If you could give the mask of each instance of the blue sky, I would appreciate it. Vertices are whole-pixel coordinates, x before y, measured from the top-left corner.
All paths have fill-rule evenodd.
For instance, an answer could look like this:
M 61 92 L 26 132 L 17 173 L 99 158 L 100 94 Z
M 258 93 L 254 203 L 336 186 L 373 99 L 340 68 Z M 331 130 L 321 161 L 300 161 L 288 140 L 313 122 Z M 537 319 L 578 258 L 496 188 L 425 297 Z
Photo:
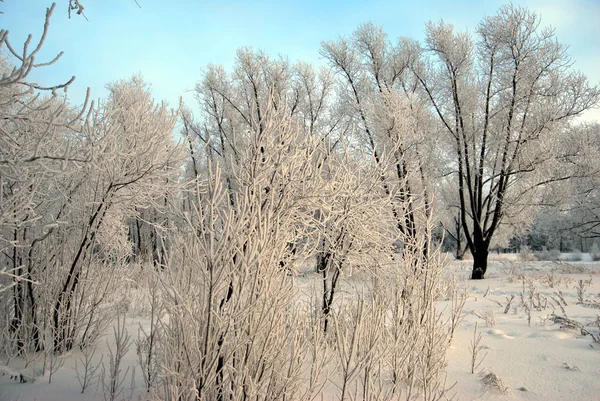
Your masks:
M 58 4 L 51 21 L 50 30 L 41 58 L 45 61 L 60 51 L 66 52 L 59 62 L 33 77 L 43 85 L 66 81 L 73 75 L 78 77 L 68 93 L 73 102 L 82 102 L 86 87 L 90 87 L 94 98 L 106 96 L 104 85 L 108 82 L 129 77 L 139 71 L 152 86 L 156 99 L 165 99 L 175 106 L 181 94 L 188 103 L 194 103 L 190 90 L 200 78 L 201 69 L 209 63 L 231 66 L 236 50 L 242 46 L 251 46 L 275 55 L 286 55 L 292 62 L 299 59 L 320 63 L 319 52 L 320 42 L 351 33 L 362 22 L 371 21 L 383 26 L 390 37 L 406 36 L 422 39 L 426 21 L 443 19 L 459 28 L 474 31 L 477 23 L 486 15 L 492 15 L 506 1 L 426 0 L 413 2 L 397 0 L 360 1 L 356 0 L 264 1 L 194 0 L 138 0 L 141 8 L 132 0 L 82 0 L 88 20 L 75 15 L 69 20 L 67 13 L 68 0 L 56 0 Z M 559 41 L 570 46 L 570 54 L 576 62 L 575 67 L 583 71 L 594 85 L 600 82 L 600 0 L 518 0 L 512 4 L 526 6 L 542 15 L 542 24 L 555 26 Z M 37 38 L 41 32 L 45 10 L 52 2 L 48 0 L 5 0 L 0 5 L 0 28 L 9 29 L 9 37 L 14 47 L 21 47 L 29 32 Z M 600 110 L 593 110 L 587 117 L 600 121 Z

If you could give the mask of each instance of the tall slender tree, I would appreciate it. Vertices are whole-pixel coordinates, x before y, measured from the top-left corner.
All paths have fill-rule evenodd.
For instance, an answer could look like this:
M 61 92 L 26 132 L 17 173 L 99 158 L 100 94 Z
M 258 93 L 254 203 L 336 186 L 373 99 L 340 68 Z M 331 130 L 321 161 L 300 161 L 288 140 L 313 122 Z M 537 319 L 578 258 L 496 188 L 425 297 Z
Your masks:
M 382 28 L 369 22 L 357 28 L 350 37 L 345 37 L 322 43 L 321 53 L 328 61 L 340 79 L 340 107 L 351 119 L 355 133 L 355 141 L 373 156 L 380 169 L 380 184 L 382 192 L 393 198 L 390 206 L 404 250 L 410 253 L 419 248 L 427 254 L 427 248 L 413 247 L 415 240 L 426 227 L 417 223 L 427 220 L 431 212 L 428 163 L 426 158 L 428 142 L 436 137 L 427 133 L 429 128 L 427 111 L 423 106 L 422 100 L 417 96 L 418 82 L 410 71 L 410 59 L 405 42 L 401 40 L 393 45 Z M 418 216 L 424 213 L 426 218 Z
M 552 29 L 540 27 L 540 19 L 535 13 L 523 8 L 510 5 L 501 7 L 497 14 L 486 18 L 478 25 L 476 42 L 468 33 L 457 33 L 452 26 L 442 21 L 427 24 L 425 44 L 419 57 L 413 64 L 413 70 L 440 123 L 447 133 L 456 157 L 454 175 L 459 199 L 461 223 L 469 249 L 473 256 L 472 279 L 481 279 L 485 276 L 490 245 L 502 222 L 521 205 L 524 198 L 552 182 L 569 179 L 567 174 L 540 174 L 547 164 L 562 156 L 563 149 L 557 147 L 556 137 L 570 120 L 596 104 L 599 98 L 598 88 L 589 85 L 583 74 L 572 70 L 566 47 L 558 42 Z

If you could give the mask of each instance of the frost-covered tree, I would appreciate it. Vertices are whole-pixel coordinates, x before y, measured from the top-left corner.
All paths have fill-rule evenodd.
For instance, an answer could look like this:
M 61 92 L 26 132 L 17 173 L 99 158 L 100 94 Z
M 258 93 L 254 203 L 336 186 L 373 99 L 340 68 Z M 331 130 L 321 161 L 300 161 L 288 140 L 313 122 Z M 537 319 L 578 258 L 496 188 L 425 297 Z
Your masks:
M 413 69 L 430 104 L 446 132 L 455 155 L 454 174 L 459 200 L 461 222 L 468 246 L 473 256 L 472 279 L 484 279 L 490 246 L 502 222 L 507 218 L 525 210 L 524 205 L 535 204 L 538 199 L 536 190 L 556 181 L 567 179 L 566 175 L 549 175 L 545 169 L 547 164 L 563 157 L 556 137 L 570 120 L 597 103 L 599 96 L 598 88 L 590 86 L 582 74 L 572 70 L 566 47 L 558 42 L 552 29 L 540 27 L 540 19 L 536 14 L 523 8 L 510 5 L 501 8 L 496 15 L 484 19 L 478 26 L 476 41 L 469 34 L 455 32 L 452 26 L 444 22 L 428 23 L 421 56 L 413 65 Z
M 380 184 L 383 192 L 393 198 L 390 207 L 405 251 L 412 252 L 411 245 L 425 227 L 418 223 L 427 220 L 432 210 L 428 184 L 430 176 L 428 157 L 435 135 L 428 135 L 432 126 L 428 118 L 429 114 L 422 101 L 415 95 L 418 83 L 410 71 L 410 54 L 406 49 L 407 42 L 400 40 L 393 45 L 380 27 L 368 23 L 359 27 L 350 37 L 322 43 L 321 54 L 327 59 L 339 78 L 339 111 L 347 115 L 352 124 L 354 140 L 374 157 L 380 168 Z
M 538 228 L 542 231 L 559 233 L 559 238 L 564 238 L 566 243 L 579 238 L 597 238 L 600 234 L 600 206 L 598 188 L 598 179 L 600 172 L 600 166 L 598 162 L 600 158 L 600 125 L 596 123 L 582 123 L 574 125 L 564 132 L 562 142 L 564 147 L 570 150 L 569 156 L 561 163 L 560 167 L 571 172 L 571 179 L 549 189 L 543 198 L 546 209 L 538 221 Z M 565 247 L 562 241 L 559 245 L 561 249 Z
M 247 397 L 255 399 L 279 399 L 283 393 L 293 398 L 300 397 L 299 380 L 302 362 L 306 360 L 306 334 L 296 322 L 307 317 L 294 302 L 294 282 L 289 244 L 304 234 L 297 227 L 307 226 L 311 218 L 312 195 L 322 183 L 313 159 L 319 157 L 318 140 L 306 135 L 283 104 L 275 110 L 275 103 L 265 102 L 260 109 L 262 117 L 230 141 L 237 152 L 207 161 L 188 189 L 187 199 L 192 200 L 182 211 L 182 224 L 169 255 L 165 281 L 165 303 L 170 315 L 162 336 L 165 396 L 169 398 L 211 400 Z
M 75 317 L 72 311 L 74 298 L 78 293 L 78 286 L 91 260 L 119 260 L 119 256 L 126 256 L 132 251 L 127 239 L 126 217 L 136 215 L 137 209 L 158 204 L 169 190 L 169 182 L 175 183 L 181 160 L 180 148 L 175 144 L 171 135 L 178 115 L 164 103 L 156 104 L 150 94 L 146 83 L 139 77 L 134 77 L 130 80 L 116 82 L 109 85 L 110 97 L 96 109 L 86 121 L 81 130 L 91 138 L 92 160 L 84 165 L 74 178 L 78 180 L 76 186 L 66 199 L 73 214 L 81 220 L 75 221 L 77 229 L 69 236 L 72 240 L 71 254 L 66 255 L 53 310 L 53 324 L 55 339 L 55 347 L 70 349 L 78 339 L 76 327 L 72 321 Z M 120 236 L 122 245 L 117 240 Z
M 45 41 L 54 6 L 46 11 L 44 29 L 37 44 L 33 44 L 30 36 L 22 49 L 15 50 L 9 39 L 8 31 L 0 29 L 0 228 L 0 251 L 5 254 L 12 254 L 12 270 L 6 265 L 2 266 L 2 272 L 7 275 L 15 275 L 25 279 L 27 275 L 20 271 L 21 265 L 18 255 L 23 231 L 29 226 L 36 224 L 40 216 L 35 207 L 41 197 L 45 196 L 41 187 L 47 179 L 61 173 L 64 169 L 65 163 L 72 161 L 78 162 L 85 161 L 89 156 L 78 151 L 78 139 L 70 140 L 65 133 L 72 132 L 83 112 L 77 114 L 70 109 L 59 91 L 67 88 L 74 78 L 65 83 L 46 87 L 29 81 L 28 76 L 34 69 L 55 63 L 62 54 L 57 55 L 54 59 L 46 62 L 37 59 Z
M 197 178 L 210 162 L 218 164 L 222 171 L 221 176 L 229 193 L 232 206 L 235 201 L 233 195 L 242 183 L 229 170 L 240 163 L 240 155 L 246 147 L 251 146 L 263 137 L 253 138 L 254 130 L 258 130 L 258 134 L 265 135 L 267 110 L 284 112 L 293 123 L 302 127 L 301 134 L 306 136 L 307 141 L 317 140 L 323 152 L 328 153 L 335 147 L 343 130 L 348 128 L 335 115 L 331 115 L 329 105 L 333 87 L 332 77 L 327 69 L 316 70 L 309 64 L 299 62 L 292 66 L 286 59 L 274 59 L 261 52 L 242 47 L 236 54 L 236 61 L 231 74 L 220 66 L 208 65 L 201 80 L 195 88 L 200 107 L 201 122 L 193 122 L 190 113 L 184 113 L 184 133 L 188 142 L 191 161 L 190 172 Z M 286 258 L 300 257 L 296 244 L 299 240 L 292 235 L 289 242 L 289 254 Z M 314 243 L 315 239 L 309 239 L 303 227 L 299 226 L 296 231 L 306 236 L 301 241 Z M 325 161 L 315 155 L 311 161 L 316 165 Z M 266 154 L 272 150 L 263 146 L 260 150 Z M 317 232 L 311 232 L 311 238 Z
M 243 161 L 239 158 L 245 148 L 266 139 L 267 113 L 281 113 L 300 129 L 294 141 L 306 141 L 313 144 L 312 156 L 307 161 L 321 175 L 312 178 L 311 188 L 315 187 L 314 201 L 311 207 L 305 206 L 301 211 L 310 216 L 309 221 L 299 220 L 289 234 L 287 251 L 280 262 L 282 266 L 292 266 L 294 259 L 310 258 L 316 252 L 316 269 L 323 276 L 322 310 L 325 315 L 329 313 L 340 273 L 348 255 L 364 248 L 364 233 L 373 231 L 366 229 L 373 221 L 369 221 L 364 208 L 365 198 L 371 197 L 371 201 L 386 197 L 375 187 L 364 193 L 370 184 L 363 171 L 359 179 L 352 169 L 361 170 L 363 154 L 341 144 L 349 144 L 350 125 L 345 116 L 331 109 L 333 79 L 329 69 L 323 68 L 317 72 L 311 65 L 301 62 L 292 65 L 284 59 L 273 59 L 262 53 L 245 48 L 237 51 L 235 68 L 229 74 L 221 67 L 209 66 L 196 89 L 204 124 L 193 123 L 188 114 L 184 114 L 184 127 L 190 148 L 193 173 L 197 178 L 202 164 L 200 157 L 220 166 L 225 185 L 230 195 L 230 204 L 235 207 L 235 196 L 239 187 L 246 184 L 230 171 Z M 266 156 L 271 150 L 267 142 L 260 149 Z M 344 204 L 337 203 L 342 197 L 341 193 L 345 193 Z M 190 139 L 202 146 L 196 149 Z M 389 247 L 395 240 L 389 237 Z M 265 190 L 272 191 L 269 184 Z M 350 199 L 353 193 L 357 199 Z
M 39 266 L 47 266 L 49 270 L 56 262 L 46 253 L 48 240 L 64 222 L 64 210 L 62 206 L 62 195 L 58 190 L 62 182 L 68 181 L 72 172 L 91 160 L 91 150 L 83 144 L 90 140 L 80 129 L 82 121 L 87 112 L 87 101 L 78 111 L 71 107 L 60 93 L 66 90 L 75 77 L 63 84 L 46 86 L 30 82 L 28 76 L 34 69 L 56 63 L 62 54 L 47 62 L 38 59 L 48 32 L 54 5 L 46 10 L 43 33 L 37 42 L 32 42 L 32 35 L 18 51 L 10 41 L 7 30 L 0 30 L 0 264 L 0 293 L 12 287 L 12 296 L 2 294 L 10 310 L 3 323 L 10 322 L 8 327 L 2 327 L 5 337 L 15 341 L 19 353 L 23 353 L 30 347 L 36 350 L 41 349 L 44 336 L 40 334 L 42 319 L 40 312 L 39 284 L 48 282 L 46 275 L 39 274 Z
M 403 155 L 392 150 L 378 153 L 378 161 L 364 141 L 362 129 L 354 130 L 357 114 L 342 106 L 348 103 L 335 97 L 335 82 L 329 69 L 316 70 L 306 63 L 289 64 L 285 59 L 274 59 L 260 52 L 243 49 L 238 51 L 233 71 L 209 65 L 196 89 L 201 112 L 193 118 L 190 111 L 183 111 L 183 130 L 189 155 L 188 178 L 179 215 L 180 227 L 168 252 L 164 281 L 165 308 L 170 311 L 161 340 L 165 397 L 185 399 L 221 399 L 236 398 L 275 399 L 285 391 L 286 398 L 311 399 L 324 385 L 323 378 L 343 384 L 340 397 L 346 397 L 351 382 L 367 394 L 379 385 L 376 366 L 385 354 L 385 376 L 392 378 L 394 390 L 436 383 L 444 359 L 443 332 L 433 304 L 441 265 L 429 236 L 431 222 L 420 220 L 430 215 L 423 209 L 414 208 L 415 224 L 424 229 L 401 238 L 414 252 L 395 254 L 393 244 L 400 234 L 396 223 L 410 207 L 400 193 L 400 182 L 391 180 L 386 193 L 380 177 L 396 176 L 392 168 Z M 369 104 L 369 119 L 382 138 L 411 132 L 410 102 L 397 94 L 383 93 L 378 98 L 387 113 L 379 118 Z M 348 294 L 348 275 L 355 273 L 370 277 L 361 285 L 366 302 L 352 303 L 358 294 Z M 316 283 L 307 295 L 294 276 L 300 271 Z M 393 316 L 394 329 L 383 329 L 381 316 Z M 339 359 L 327 356 L 328 344 L 339 353 Z M 315 266 L 317 275 L 309 273 L 305 265 Z M 399 214 L 393 216 L 392 202 Z
M 186 205 L 180 211 L 181 224 L 168 254 L 161 295 L 168 315 L 161 319 L 160 360 L 162 383 L 158 396 L 163 398 L 221 400 L 243 397 L 262 400 L 289 398 L 310 400 L 332 381 L 339 388 L 340 399 L 346 399 L 352 385 L 365 394 L 381 392 L 424 391 L 439 395 L 445 392 L 439 381 L 447 339 L 433 302 L 437 293 L 441 268 L 437 254 L 430 251 L 428 260 L 423 259 L 424 252 L 413 253 L 408 260 L 393 254 L 392 243 L 397 233 L 389 199 L 381 189 L 379 164 L 370 156 L 340 139 L 334 148 L 301 119 L 291 114 L 288 105 L 265 101 L 261 119 L 237 132 L 237 152 L 225 158 L 213 152 L 210 142 L 201 140 L 204 148 L 191 147 L 190 159 L 199 154 L 209 159 L 190 168 L 198 172 L 185 191 Z M 314 292 L 298 285 L 297 272 L 305 262 L 316 260 L 319 267 Z M 357 294 L 346 288 L 337 296 L 339 287 L 351 272 L 369 274 Z M 428 239 L 421 235 L 413 249 L 434 249 Z M 389 317 L 389 325 L 382 324 Z

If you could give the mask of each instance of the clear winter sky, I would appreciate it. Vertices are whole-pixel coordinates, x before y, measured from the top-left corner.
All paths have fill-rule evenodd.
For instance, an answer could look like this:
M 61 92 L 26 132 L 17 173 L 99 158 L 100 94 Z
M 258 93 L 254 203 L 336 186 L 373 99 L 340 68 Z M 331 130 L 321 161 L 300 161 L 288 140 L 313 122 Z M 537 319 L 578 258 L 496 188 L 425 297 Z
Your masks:
M 362 22 L 371 21 L 383 26 L 391 39 L 406 36 L 422 40 L 426 21 L 443 19 L 461 29 L 469 29 L 472 33 L 482 17 L 493 14 L 506 1 L 494 0 L 479 1 L 427 0 L 416 1 L 390 0 L 367 1 L 353 0 L 278 0 L 138 0 L 141 9 L 134 0 L 81 0 L 88 20 L 74 14 L 69 20 L 67 12 L 68 0 L 56 0 L 57 6 L 51 21 L 50 30 L 40 61 L 46 61 L 60 51 L 66 52 L 58 63 L 35 76 L 36 81 L 43 84 L 53 84 L 66 81 L 74 74 L 78 79 L 68 92 L 72 102 L 82 102 L 86 87 L 90 87 L 94 98 L 106 96 L 104 86 L 107 82 L 128 78 L 139 71 L 152 85 L 154 96 L 176 106 L 180 95 L 195 108 L 193 97 L 189 91 L 200 78 L 201 69 L 209 63 L 220 64 L 230 68 L 237 48 L 250 45 L 273 55 L 285 55 L 291 61 L 302 60 L 323 63 L 319 56 L 320 42 L 349 34 Z M 585 73 L 593 84 L 600 84 L 600 0 L 515 0 L 512 4 L 525 6 L 542 15 L 542 25 L 555 26 L 558 40 L 570 46 L 570 55 L 575 61 L 575 67 Z M 14 47 L 21 47 L 29 32 L 37 39 L 41 33 L 45 9 L 51 5 L 52 0 L 4 0 L 0 5 L 0 28 L 9 29 L 9 37 Z M 600 121 L 600 109 L 588 113 L 588 118 Z

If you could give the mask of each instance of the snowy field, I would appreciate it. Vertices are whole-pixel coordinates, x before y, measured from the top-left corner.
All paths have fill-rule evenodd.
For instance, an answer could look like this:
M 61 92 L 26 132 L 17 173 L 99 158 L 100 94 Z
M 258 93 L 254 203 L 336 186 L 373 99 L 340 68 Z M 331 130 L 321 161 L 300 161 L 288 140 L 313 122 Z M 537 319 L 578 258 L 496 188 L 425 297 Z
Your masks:
M 486 279 L 481 281 L 467 280 L 471 266 L 471 261 L 451 261 L 445 270 L 444 282 L 450 288 L 456 288 L 454 299 L 455 304 L 464 299 L 464 305 L 448 353 L 447 379 L 448 399 L 463 400 L 514 400 L 567 401 L 600 399 L 600 344 L 593 340 L 600 341 L 600 263 L 585 259 L 580 262 L 522 262 L 510 255 L 495 255 L 490 262 Z M 83 395 L 79 375 L 85 356 L 81 351 L 74 351 L 54 361 L 54 374 L 32 379 L 40 369 L 41 360 L 32 356 L 27 368 L 23 369 L 24 362 L 14 358 L 7 367 L 4 357 L 0 369 L 0 401 L 44 401 L 103 400 L 105 391 L 99 381 L 92 381 Z M 140 400 L 147 399 L 135 349 L 139 327 L 148 327 L 146 308 L 140 295 L 132 291 L 125 326 L 132 342 L 122 362 L 123 390 L 117 400 Z M 111 355 L 107 342 L 112 341 L 113 333 L 110 329 L 91 357 L 91 365 L 98 366 L 97 377 L 101 375 L 100 356 L 107 365 Z M 306 273 L 297 280 L 304 288 L 319 277 Z M 451 307 L 452 299 L 438 300 L 438 309 L 447 314 Z M 21 383 L 10 376 L 24 374 L 27 383 Z M 358 280 L 361 275 L 356 274 L 345 283 Z M 566 316 L 569 320 L 561 320 L 555 316 Z M 329 399 L 328 394 L 318 398 Z
M 584 332 L 589 332 L 599 339 L 600 291 L 600 264 L 593 262 L 516 262 L 503 257 L 504 261 L 492 261 L 488 269 L 488 278 L 482 281 L 463 281 L 467 296 L 463 311 L 464 318 L 456 331 L 453 342 L 448 352 L 448 383 L 457 383 L 452 391 L 458 400 L 591 400 L 600 399 L 600 344 L 594 342 L 591 335 L 582 335 L 581 327 L 566 327 L 565 322 L 553 321 L 553 315 L 566 316 L 582 325 Z M 471 366 L 473 337 L 476 322 L 481 338 L 476 373 L 471 375 Z M 450 267 L 459 277 L 466 278 L 470 269 L 470 262 L 451 262 Z M 505 390 L 484 384 L 483 374 L 493 373 L 500 378 Z M 583 303 L 579 299 L 580 280 L 583 285 Z M 508 308 L 507 303 L 514 296 Z M 448 303 L 440 302 L 440 307 Z

